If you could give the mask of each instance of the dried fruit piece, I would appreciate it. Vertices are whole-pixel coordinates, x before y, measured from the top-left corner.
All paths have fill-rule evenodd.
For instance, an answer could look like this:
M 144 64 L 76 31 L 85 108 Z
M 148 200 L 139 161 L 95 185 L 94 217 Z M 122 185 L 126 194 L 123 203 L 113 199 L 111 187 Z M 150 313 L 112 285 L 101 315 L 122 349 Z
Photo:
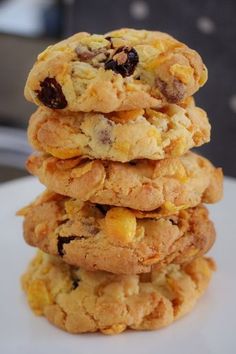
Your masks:
M 47 77 L 44 81 L 40 82 L 40 84 L 41 90 L 37 90 L 36 92 L 37 94 L 37 98 L 46 106 L 53 109 L 62 109 L 66 107 L 67 106 L 67 102 L 65 97 L 62 91 L 62 89 L 60 85 L 56 80 L 55 78 L 51 78 Z
M 117 73 L 121 74 L 124 78 L 125 77 L 132 75 L 139 61 L 138 53 L 137 52 L 134 48 L 130 47 L 126 47 L 122 46 L 117 49 L 114 54 L 112 58 L 105 62 L 105 70 L 112 70 Z
M 159 78 L 157 78 L 156 81 L 156 85 L 160 91 L 166 98 L 169 103 L 176 103 L 183 100 L 185 93 L 185 85 L 179 80 L 175 78 L 174 79 L 171 83 L 166 82 Z
M 68 244 L 69 243 L 75 239 L 76 239 L 76 236 L 58 236 L 58 241 L 57 245 L 58 253 L 61 257 L 62 256 L 64 255 L 64 251 L 63 246 L 64 248 L 64 244 Z

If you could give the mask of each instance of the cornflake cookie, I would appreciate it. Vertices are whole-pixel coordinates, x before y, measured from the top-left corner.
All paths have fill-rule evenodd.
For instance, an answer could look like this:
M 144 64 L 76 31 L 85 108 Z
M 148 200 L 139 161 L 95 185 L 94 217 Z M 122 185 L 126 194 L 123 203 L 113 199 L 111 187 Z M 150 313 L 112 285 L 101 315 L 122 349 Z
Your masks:
M 73 333 L 80 333 L 100 331 L 105 334 L 117 334 L 129 328 L 136 330 L 153 330 L 169 325 L 174 321 L 191 311 L 199 297 L 205 292 L 215 268 L 213 260 L 206 258 L 198 258 L 186 265 L 180 265 L 171 264 L 164 268 L 142 275 L 116 275 L 104 272 L 90 272 L 67 265 L 57 257 L 48 256 L 40 251 L 30 264 L 22 279 L 22 285 L 27 297 L 29 305 L 35 314 L 45 316 L 51 323 L 64 330 Z
M 146 211 L 161 208 L 168 210 L 173 214 L 177 210 L 195 206 L 202 202 L 213 203 L 219 200 L 222 195 L 222 173 L 221 169 L 217 169 L 206 159 L 193 153 L 189 152 L 179 158 L 171 158 L 158 161 L 144 160 L 138 160 L 125 164 L 116 162 L 97 160 L 90 161 L 78 158 L 74 158 L 66 160 L 62 160 L 45 155 L 31 155 L 28 159 L 26 165 L 29 172 L 37 176 L 42 183 L 50 190 L 74 198 L 95 203 L 127 207 Z
M 92 35 L 88 33 L 78 33 L 63 41 L 49 47 L 39 55 L 29 75 L 25 89 L 25 97 L 30 101 L 49 108 L 88 112 L 92 111 L 107 112 L 155 107 L 160 106 L 164 103 L 177 103 L 194 94 L 207 80 L 207 71 L 199 54 L 174 38 L 164 33 L 130 29 L 121 29 L 102 35 Z
M 36 150 L 43 151 L 59 158 L 66 159 L 78 156 L 86 156 L 90 158 L 111 160 L 125 162 L 132 160 L 145 158 L 155 160 L 183 155 L 192 147 L 202 145 L 210 140 L 210 125 L 205 111 L 195 106 L 193 99 L 189 98 L 186 103 L 181 106 L 174 104 L 169 104 L 158 110 L 150 109 L 142 109 L 130 111 L 115 112 L 107 114 L 95 113 L 72 112 L 62 113 L 55 110 L 40 108 L 33 114 L 29 122 L 28 133 L 29 142 Z
M 74 266 L 82 267 L 88 270 L 103 270 L 119 274 L 137 274 L 151 271 L 153 265 L 160 266 L 171 263 L 185 263 L 207 252 L 213 244 L 215 239 L 215 230 L 213 224 L 209 219 L 207 209 L 201 206 L 180 211 L 176 215 L 164 216 L 153 213 L 144 213 L 140 215 L 137 211 L 119 207 L 106 207 L 64 197 L 51 192 L 47 192 L 42 195 L 31 205 L 21 210 L 19 214 L 25 216 L 24 223 L 24 236 L 27 243 L 41 249 L 49 254 L 61 256 L 64 261 Z

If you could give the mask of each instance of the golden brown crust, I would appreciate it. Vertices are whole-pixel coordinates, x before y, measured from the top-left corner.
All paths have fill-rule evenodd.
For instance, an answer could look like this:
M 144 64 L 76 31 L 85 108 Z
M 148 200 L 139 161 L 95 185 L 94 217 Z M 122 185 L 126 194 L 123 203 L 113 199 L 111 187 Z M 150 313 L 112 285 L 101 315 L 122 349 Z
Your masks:
M 82 203 L 78 201 L 51 193 L 46 197 L 47 193 L 31 205 L 25 208 L 21 214 L 25 216 L 24 223 L 24 236 L 27 243 L 53 255 L 60 255 L 64 261 L 72 265 L 82 267 L 88 270 L 103 270 L 120 274 L 134 274 L 148 272 L 154 267 L 172 263 L 185 263 L 207 252 L 212 246 L 215 240 L 215 232 L 213 224 L 209 219 L 207 209 L 201 206 L 191 209 L 182 210 L 178 214 L 164 217 L 154 215 L 151 219 L 148 213 L 147 219 L 144 212 L 141 219 L 135 215 L 135 211 L 119 208 L 107 208 L 88 203 Z M 130 227 L 131 222 L 134 226 Z
M 51 323 L 64 330 L 73 333 L 80 333 L 101 331 L 105 334 L 117 334 L 129 328 L 137 330 L 153 330 L 169 325 L 175 320 L 190 312 L 197 300 L 205 291 L 211 278 L 214 267 L 213 261 L 207 258 L 198 258 L 185 266 L 171 264 L 165 268 L 148 273 L 145 277 L 141 275 L 125 276 L 102 272 L 87 272 L 82 269 L 77 269 L 67 265 L 58 258 L 46 255 L 40 252 L 32 261 L 22 279 L 22 285 L 27 297 L 28 302 L 33 311 L 38 315 L 44 315 Z
M 207 72 L 199 54 L 174 38 L 164 33 L 129 29 L 122 29 L 102 35 L 91 35 L 87 33 L 78 33 L 71 37 L 48 48 L 39 55 L 28 77 L 25 89 L 25 96 L 29 101 L 52 108 L 74 111 L 81 111 L 88 112 L 92 111 L 107 112 L 145 108 L 156 107 L 168 102 L 177 103 L 194 94 L 205 82 L 207 78 Z M 127 55 L 131 51 L 131 58 Z
M 111 162 L 99 160 L 89 161 L 77 158 L 65 160 L 61 160 L 43 155 L 31 155 L 28 159 L 26 165 L 29 172 L 37 176 L 40 180 L 47 188 L 60 194 L 80 199 L 84 201 L 88 200 L 95 203 L 128 207 L 139 210 L 153 210 L 161 207 L 169 209 L 173 213 L 176 209 L 183 208 L 192 207 L 202 202 L 213 203 L 219 200 L 222 195 L 222 182 L 223 178 L 221 169 L 216 169 L 207 159 L 190 152 L 179 158 L 174 158 L 157 161 L 139 160 L 135 162 L 123 164 L 116 162 Z
M 113 112 L 109 114 L 94 113 L 72 112 L 63 113 L 56 110 L 52 110 L 44 108 L 39 108 L 31 117 L 28 129 L 28 136 L 30 144 L 37 150 L 42 151 L 58 158 L 66 159 L 78 156 L 86 156 L 93 159 L 99 159 L 126 162 L 136 159 L 141 159 L 145 158 L 155 160 L 182 155 L 187 152 L 190 148 L 201 145 L 209 141 L 210 137 L 210 125 L 206 113 L 201 109 L 195 106 L 192 97 L 182 107 L 174 104 L 170 104 L 159 110 L 150 109 L 120 112 Z

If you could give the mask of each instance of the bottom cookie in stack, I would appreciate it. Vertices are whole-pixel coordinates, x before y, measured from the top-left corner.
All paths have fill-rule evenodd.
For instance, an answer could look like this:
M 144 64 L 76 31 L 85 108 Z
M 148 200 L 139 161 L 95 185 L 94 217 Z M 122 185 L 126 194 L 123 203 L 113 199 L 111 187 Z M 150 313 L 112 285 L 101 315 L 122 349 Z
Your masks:
M 22 277 L 22 285 L 27 297 L 29 305 L 37 315 L 44 315 L 50 322 L 64 330 L 73 333 L 79 333 L 100 331 L 106 334 L 114 334 L 119 333 L 129 328 L 136 330 L 153 330 L 166 326 L 191 311 L 197 300 L 205 291 L 215 268 L 214 261 L 209 258 L 199 257 L 189 263 L 184 265 L 170 264 L 158 270 L 152 270 L 152 272 L 138 275 L 117 275 L 101 271 L 89 272 L 81 268 L 71 266 L 63 262 L 59 257 L 48 255 L 39 250 L 37 255 L 31 262 L 26 272 Z

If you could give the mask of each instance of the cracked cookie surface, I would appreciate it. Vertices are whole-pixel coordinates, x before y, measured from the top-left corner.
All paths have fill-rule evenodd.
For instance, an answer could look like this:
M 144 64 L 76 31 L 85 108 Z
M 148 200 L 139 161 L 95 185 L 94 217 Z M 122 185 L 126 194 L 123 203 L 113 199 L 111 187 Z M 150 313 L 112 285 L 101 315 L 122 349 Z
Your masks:
M 164 268 L 142 275 L 125 276 L 102 272 L 90 272 L 67 265 L 58 258 L 39 252 L 31 262 L 26 272 L 22 277 L 22 287 L 26 294 L 29 305 L 37 315 L 44 315 L 51 323 L 64 330 L 73 333 L 80 333 L 101 331 L 105 334 L 117 334 L 129 328 L 136 330 L 153 330 L 169 325 L 174 321 L 191 311 L 197 300 L 205 291 L 215 268 L 214 262 L 208 258 L 198 258 L 187 265 L 180 265 L 171 264 Z
M 30 144 L 37 150 L 48 153 L 58 158 L 66 159 L 78 156 L 86 156 L 93 159 L 101 159 L 126 162 L 136 159 L 140 159 L 145 158 L 155 160 L 183 155 L 192 147 L 202 145 L 210 140 L 210 125 L 206 113 L 201 109 L 195 106 L 193 99 L 189 98 L 185 103 L 180 106 L 175 104 L 169 104 L 158 110 L 152 109 L 143 109 L 131 111 L 115 112 L 107 114 L 97 113 L 70 112 L 64 113 L 53 110 L 43 108 L 39 108 L 31 117 L 28 129 L 28 136 Z
M 139 210 L 153 210 L 161 207 L 169 210 L 175 212 L 176 208 L 186 208 L 195 206 L 202 202 L 213 203 L 219 200 L 222 195 L 222 182 L 223 178 L 221 169 L 217 169 L 206 159 L 189 151 L 188 153 L 178 158 L 171 158 L 158 161 L 146 160 L 138 160 L 127 163 L 112 162 L 99 160 L 95 160 L 91 161 L 78 158 L 63 160 L 45 155 L 31 155 L 28 159 L 26 165 L 29 172 L 38 177 L 41 182 L 49 189 L 60 194 L 86 201 L 88 200 L 95 203 L 127 207 Z
M 118 207 L 111 207 L 84 202 L 46 191 L 32 204 L 20 211 L 19 215 L 24 216 L 24 237 L 27 243 L 50 254 L 62 256 L 63 261 L 74 266 L 79 266 L 91 271 L 98 270 L 103 270 L 119 274 L 134 274 L 148 272 L 154 267 L 161 267 L 170 263 L 185 263 L 207 252 L 212 246 L 215 240 L 215 230 L 213 224 L 209 219 L 208 212 L 204 205 L 180 211 L 173 215 L 161 215 L 155 212 L 141 213 L 135 210 Z
M 63 41 L 49 47 L 39 55 L 28 77 L 25 88 L 25 96 L 29 101 L 54 109 L 88 112 L 92 111 L 107 112 L 145 108 L 157 107 L 167 103 L 177 103 L 194 94 L 207 80 L 207 72 L 199 54 L 174 38 L 164 33 L 130 29 L 121 29 L 102 35 L 93 35 L 86 33 L 78 33 Z

